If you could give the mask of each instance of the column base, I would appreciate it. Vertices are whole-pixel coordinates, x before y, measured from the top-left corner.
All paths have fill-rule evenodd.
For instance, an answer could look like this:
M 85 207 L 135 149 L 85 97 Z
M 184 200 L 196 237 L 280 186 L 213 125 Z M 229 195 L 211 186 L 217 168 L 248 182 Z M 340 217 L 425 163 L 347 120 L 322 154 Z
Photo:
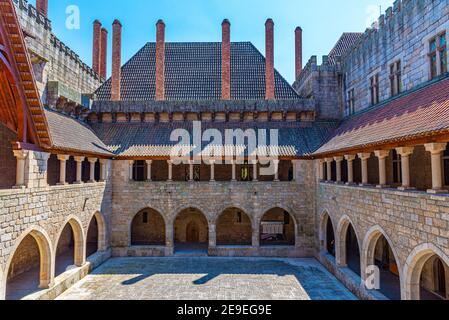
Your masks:
M 428 189 L 430 190 L 427 190 L 427 193 L 436 195 L 437 194 L 445 194 L 449 193 L 449 191 L 447 190 L 440 189 L 436 190 L 432 189 Z
M 64 183 L 58 183 L 55 185 L 60 186 L 64 186 L 69 184 L 66 182 Z
M 381 189 L 389 188 L 391 186 L 387 185 L 377 185 L 376 188 Z
M 88 181 L 88 183 L 93 184 L 91 183 L 96 183 L 96 181 Z
M 20 190 L 21 189 L 26 189 L 26 186 L 24 185 L 15 185 L 17 186 L 13 186 L 12 189 Z
M 358 183 L 358 186 L 363 187 L 369 187 L 373 185 L 369 184 L 360 183 L 359 185 Z
M 410 187 L 398 187 L 398 190 L 401 191 L 412 191 L 416 190 L 416 188 Z
M 79 182 L 77 181 L 72 184 L 77 185 L 81 185 L 85 183 L 83 182 Z
M 334 184 L 341 185 L 345 185 L 345 183 L 341 181 L 338 181 Z
M 357 184 L 353 182 L 348 182 L 344 184 L 347 186 L 356 186 Z

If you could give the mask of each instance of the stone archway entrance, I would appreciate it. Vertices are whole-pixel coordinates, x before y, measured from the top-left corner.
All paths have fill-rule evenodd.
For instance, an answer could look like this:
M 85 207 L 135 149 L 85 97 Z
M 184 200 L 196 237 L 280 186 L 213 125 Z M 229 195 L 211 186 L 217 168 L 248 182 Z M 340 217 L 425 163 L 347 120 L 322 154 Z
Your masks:
M 203 253 L 207 252 L 209 239 L 209 232 L 208 221 L 202 212 L 195 208 L 189 208 L 180 212 L 176 218 L 174 224 L 175 253 L 185 252 L 186 253 L 197 253 L 201 252 Z
M 263 246 L 295 246 L 296 228 L 294 219 L 292 215 L 288 212 L 281 208 L 273 208 L 265 213 L 261 220 L 260 225 L 260 244 Z

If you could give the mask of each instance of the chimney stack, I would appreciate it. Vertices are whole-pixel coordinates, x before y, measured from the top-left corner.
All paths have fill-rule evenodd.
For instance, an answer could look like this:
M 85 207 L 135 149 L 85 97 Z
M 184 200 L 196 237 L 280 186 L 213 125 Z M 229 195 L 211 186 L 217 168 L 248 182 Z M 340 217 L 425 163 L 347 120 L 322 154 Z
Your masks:
M 161 101 L 165 100 L 165 23 L 161 20 L 159 20 L 156 25 L 157 29 L 156 42 L 156 94 L 155 98 L 157 101 Z
M 303 58 L 302 51 L 302 29 L 301 27 L 297 27 L 295 31 L 295 66 L 296 72 L 295 74 L 296 78 L 297 80 L 302 71 L 302 56 Z
M 100 60 L 100 69 L 99 67 L 100 73 L 99 71 L 100 76 L 104 79 L 106 79 L 107 73 L 107 49 L 108 35 L 108 31 L 104 28 L 102 28 L 101 31 Z
M 115 20 L 113 24 L 112 62 L 112 74 L 111 97 L 111 101 L 119 101 L 121 98 L 121 91 L 120 93 L 121 87 L 121 40 L 122 26 L 119 20 Z
M 275 87 L 274 64 L 274 23 L 272 19 L 268 19 L 265 24 L 266 30 L 266 96 L 266 100 L 275 100 Z
M 42 14 L 46 17 L 48 18 L 48 0 L 36 0 L 36 10 Z
M 222 100 L 231 100 L 231 79 L 230 50 L 230 45 L 231 47 L 230 38 L 230 23 L 226 18 L 222 24 L 222 75 L 221 94 Z
M 95 20 L 94 22 L 93 33 L 93 45 L 92 64 L 92 68 L 95 72 L 99 74 L 100 72 L 100 58 L 101 38 L 101 33 L 102 25 L 99 20 Z

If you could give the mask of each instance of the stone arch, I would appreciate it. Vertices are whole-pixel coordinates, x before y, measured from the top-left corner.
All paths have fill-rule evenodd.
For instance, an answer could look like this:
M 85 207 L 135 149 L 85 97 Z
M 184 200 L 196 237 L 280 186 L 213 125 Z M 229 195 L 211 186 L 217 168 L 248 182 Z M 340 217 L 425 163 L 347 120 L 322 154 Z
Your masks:
M 345 215 L 339 220 L 337 229 L 336 238 L 336 258 L 338 266 L 343 267 L 349 267 L 347 253 L 347 248 L 348 244 L 346 240 L 348 235 L 348 231 L 352 228 L 353 229 L 356 240 L 354 244 L 358 247 L 358 254 L 361 255 L 360 250 L 361 246 L 359 234 L 354 224 L 349 216 Z M 355 272 L 361 274 L 361 268 L 357 267 L 357 264 L 359 267 L 361 262 L 359 258 L 358 261 L 354 261 L 354 268 L 350 268 Z
M 320 250 L 335 256 L 336 252 L 336 231 L 335 227 L 336 225 L 332 219 L 331 215 L 330 215 L 328 210 L 323 210 L 320 216 L 319 225 L 319 232 Z M 329 223 L 332 228 L 333 236 L 333 248 L 329 248 L 329 244 L 332 240 L 328 238 Z
M 447 266 L 449 266 L 449 257 L 441 249 L 430 243 L 426 243 L 418 246 L 414 249 L 407 259 L 402 273 L 404 278 L 402 292 L 402 298 L 405 300 L 419 300 L 421 296 L 421 274 L 426 263 L 436 255 Z
M 239 207 L 231 206 L 224 209 L 216 218 L 214 223 L 216 230 L 216 241 L 217 245 L 252 245 L 252 237 L 253 221 L 250 215 Z
M 258 220 L 259 235 L 260 239 L 260 244 L 270 245 L 268 244 L 277 245 L 298 245 L 298 223 L 296 218 L 292 212 L 293 212 L 286 207 L 281 205 L 271 207 L 262 214 Z M 264 232 L 264 219 L 267 222 L 273 222 L 278 224 L 278 227 L 272 226 L 265 226 L 265 228 L 273 229 L 276 234 L 271 234 L 268 232 Z M 280 233 L 281 223 L 284 222 L 282 236 Z M 288 224 L 286 220 L 286 216 L 287 217 L 286 212 L 288 215 Z M 282 217 L 280 216 L 282 211 Z
M 62 237 L 66 235 L 71 231 L 74 239 L 64 239 L 70 242 L 68 244 L 70 251 L 72 250 L 70 247 L 72 240 L 73 242 L 73 262 L 75 266 L 80 267 L 84 265 L 86 260 L 86 243 L 85 236 L 81 221 L 76 216 L 72 215 L 66 219 L 65 224 L 62 224 L 63 227 L 59 230 L 54 247 L 55 261 L 55 269 L 58 269 L 57 258 L 62 256 L 63 253 L 60 248 Z M 60 250 L 58 253 L 58 248 Z
M 129 226 L 129 246 L 144 245 L 165 245 L 167 229 L 167 218 L 158 210 L 151 207 L 142 209 L 132 216 L 128 224 Z
M 180 213 L 186 210 L 191 209 L 195 209 L 202 213 L 207 220 L 208 224 L 212 224 L 214 221 L 214 211 L 210 209 L 206 208 L 200 204 L 183 204 L 170 211 L 172 212 L 171 213 L 169 219 L 168 217 L 166 222 L 169 224 L 173 224 L 178 217 Z
M 39 283 L 38 288 L 43 289 L 51 288 L 54 282 L 54 268 L 53 251 L 50 238 L 44 229 L 40 227 L 31 227 L 22 233 L 20 237 L 15 240 L 15 244 L 11 250 L 8 260 L 3 271 L 3 275 L 1 278 L 1 283 L 0 287 L 2 291 L 0 296 L 6 297 L 7 284 L 8 280 L 8 275 L 15 256 L 23 241 L 29 236 L 33 238 L 37 245 L 39 252 Z
M 378 224 L 369 229 L 364 239 L 363 243 L 363 247 L 361 253 L 361 262 L 362 278 L 366 279 L 367 275 L 365 271 L 367 267 L 375 265 L 375 255 L 379 240 L 383 237 L 388 244 L 389 248 L 393 254 L 397 271 L 389 269 L 391 273 L 398 271 L 397 272 L 398 281 L 397 290 L 400 291 L 396 294 L 395 292 L 383 293 L 392 299 L 400 299 L 400 292 L 402 276 L 402 269 L 400 263 L 399 256 L 396 249 L 393 245 L 393 242 L 386 232 Z M 382 283 L 383 278 L 388 275 L 380 273 L 381 280 L 381 292 L 383 288 L 387 286 Z M 390 284 L 389 290 L 391 291 L 395 290 L 394 284 Z M 395 279 L 390 278 L 391 281 Z
M 89 242 L 92 237 L 95 242 L 96 240 L 96 248 L 95 252 L 101 252 L 107 250 L 107 233 L 106 224 L 103 216 L 100 211 L 96 211 L 90 218 L 86 233 L 86 252 L 89 251 Z
M 248 207 L 242 204 L 230 203 L 232 204 L 225 204 L 221 206 L 216 210 L 214 215 L 211 221 L 212 224 L 216 224 L 218 219 L 223 213 L 224 211 L 228 209 L 233 208 L 237 209 L 245 213 L 250 219 L 253 224 L 256 219 L 256 218 L 252 213 L 251 209 Z
M 197 244 L 205 246 L 209 243 L 209 232 L 211 229 L 210 221 L 204 212 L 199 209 L 195 206 L 191 206 L 181 209 L 176 215 L 173 220 L 173 232 L 175 244 L 181 245 L 186 244 Z

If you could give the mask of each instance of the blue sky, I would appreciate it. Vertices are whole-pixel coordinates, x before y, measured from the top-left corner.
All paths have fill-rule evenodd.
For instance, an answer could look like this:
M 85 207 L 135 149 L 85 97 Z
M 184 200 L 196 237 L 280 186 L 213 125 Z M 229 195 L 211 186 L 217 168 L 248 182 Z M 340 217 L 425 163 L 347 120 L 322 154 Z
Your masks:
M 115 18 L 119 19 L 123 25 L 123 62 L 125 62 L 141 48 L 147 41 L 155 41 L 155 25 L 158 19 L 163 19 L 166 24 L 166 41 L 180 42 L 221 41 L 221 21 L 227 17 L 231 22 L 231 41 L 252 41 L 263 54 L 265 46 L 264 23 L 269 16 L 275 23 L 275 66 L 291 84 L 294 79 L 294 30 L 299 24 L 303 29 L 304 65 L 312 55 L 322 56 L 328 53 L 343 32 L 354 31 L 364 31 L 369 24 L 379 16 L 381 5 L 383 12 L 394 0 L 235 0 L 64 0 L 49 0 L 49 16 L 52 21 L 55 34 L 75 51 L 87 64 L 91 65 L 92 39 L 92 22 L 98 18 L 109 31 L 108 67 L 110 75 L 112 23 Z M 80 13 L 80 29 L 67 29 L 66 24 L 67 17 L 66 10 L 69 5 L 77 5 Z

